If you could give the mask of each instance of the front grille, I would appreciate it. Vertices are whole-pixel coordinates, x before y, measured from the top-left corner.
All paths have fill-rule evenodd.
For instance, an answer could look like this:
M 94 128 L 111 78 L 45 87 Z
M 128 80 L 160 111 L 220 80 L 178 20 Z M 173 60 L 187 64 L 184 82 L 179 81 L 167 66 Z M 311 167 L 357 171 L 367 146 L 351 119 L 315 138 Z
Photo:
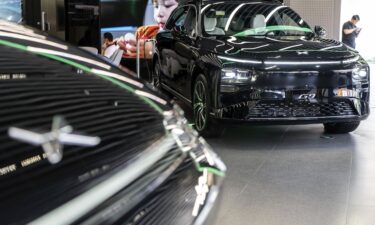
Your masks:
M 109 199 L 87 215 L 78 220 L 73 224 L 128 224 L 126 225 L 155 224 L 171 225 L 180 224 L 191 224 L 194 219 L 192 212 L 196 197 L 196 193 L 194 188 L 198 181 L 200 174 L 195 168 L 190 158 L 181 151 L 175 144 L 168 153 L 160 160 L 153 165 L 148 171 L 121 191 Z
M 223 116 L 228 118 L 245 119 L 250 120 L 248 119 L 275 118 L 289 118 L 294 117 L 298 118 L 319 117 L 330 117 L 353 116 L 358 114 L 349 101 L 345 100 L 339 100 L 327 102 L 294 101 L 282 101 L 266 100 L 262 100 L 254 103 L 250 102 L 246 104 L 225 108 Z
M 308 101 L 294 102 L 270 101 L 259 101 L 254 108 L 249 109 L 248 118 L 277 117 L 283 118 L 284 117 L 321 117 L 342 116 L 346 116 L 355 115 L 355 112 L 351 106 L 347 101 L 339 101 L 323 103 L 313 103 Z
M 184 163 L 158 188 L 140 204 L 136 207 L 134 211 L 125 216 L 118 224 L 137 225 L 159 224 L 168 225 L 187 224 L 192 224 L 195 219 L 192 215 L 194 205 L 197 195 L 194 187 L 198 184 L 198 179 L 201 174 L 196 170 L 191 160 L 186 159 Z
M 108 200 L 99 207 L 83 218 L 73 224 L 118 224 L 133 225 L 164 224 L 162 225 L 192 224 L 195 218 L 192 214 L 197 195 L 195 189 L 195 185 L 197 185 L 200 174 L 195 168 L 190 158 L 186 158 L 180 154 L 183 153 L 179 150 L 180 155 L 179 159 L 173 156 L 168 160 L 167 156 L 156 164 L 140 178 L 127 187 L 122 191 Z M 172 150 L 167 155 L 176 155 L 176 150 Z M 162 179 L 162 183 L 155 185 L 160 179 Z M 174 165 L 179 160 L 181 160 L 178 165 Z
M 151 107 L 133 94 L 100 78 L 87 74 L 64 73 L 60 72 L 55 74 L 28 74 L 27 79 L 17 80 L 0 80 L 0 143 L 0 183 L 1 219 L 2 223 L 7 224 L 23 219 L 27 221 L 34 219 L 80 194 L 120 169 L 131 164 L 131 160 L 136 157 L 156 140 L 165 135 L 162 116 Z M 53 166 L 44 158 L 42 148 L 10 139 L 7 133 L 9 127 L 13 126 L 31 130 L 46 132 L 51 131 L 52 119 L 56 115 L 62 115 L 74 129 L 76 133 L 80 132 L 92 136 L 97 136 L 101 137 L 101 143 L 94 147 L 86 147 L 64 146 L 63 161 Z M 30 164 L 24 162 L 30 158 L 38 160 Z

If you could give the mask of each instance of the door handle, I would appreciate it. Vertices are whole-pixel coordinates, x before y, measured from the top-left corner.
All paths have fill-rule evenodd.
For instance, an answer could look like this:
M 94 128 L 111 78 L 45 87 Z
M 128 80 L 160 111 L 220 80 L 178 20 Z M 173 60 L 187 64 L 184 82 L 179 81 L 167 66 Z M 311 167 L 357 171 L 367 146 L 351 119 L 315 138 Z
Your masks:
M 47 12 L 43 11 L 41 13 L 41 27 L 42 31 L 46 31 L 46 18 L 45 20 L 46 13 Z
M 50 29 L 50 23 L 47 22 L 46 17 L 47 13 L 44 11 L 42 11 L 41 20 L 41 27 L 42 31 L 49 31 Z

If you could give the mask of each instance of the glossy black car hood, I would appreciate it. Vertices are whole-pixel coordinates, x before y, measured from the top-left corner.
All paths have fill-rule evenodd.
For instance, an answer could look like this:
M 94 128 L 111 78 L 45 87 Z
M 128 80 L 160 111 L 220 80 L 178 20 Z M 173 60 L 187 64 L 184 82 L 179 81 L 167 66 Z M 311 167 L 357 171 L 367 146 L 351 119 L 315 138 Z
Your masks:
M 221 177 L 226 174 L 215 169 L 205 157 L 210 149 L 203 140 L 195 136 L 195 132 L 185 125 L 185 121 L 180 110 L 153 91 L 151 86 L 128 75 L 102 58 L 46 35 L 34 29 L 6 22 L 0 20 L 0 202 L 0 224 L 151 224 L 182 224 L 193 224 L 204 219 L 217 193 L 212 185 L 207 192 L 207 204 L 200 203 L 200 208 L 196 215 L 192 213 L 195 209 L 196 190 L 195 186 L 203 173 L 208 167 Z M 170 130 L 176 128 L 184 141 L 177 142 Z M 181 149 L 188 143 L 192 153 Z M 211 184 L 219 180 L 208 174 Z M 86 198 L 96 201 L 80 202 Z M 94 192 L 93 197 L 86 197 Z M 192 157 L 199 157 L 199 161 Z
M 201 46 L 205 46 L 204 48 L 220 56 L 230 57 L 232 58 L 252 60 L 331 60 L 341 60 L 351 58 L 358 55 L 358 52 L 349 48 L 340 42 L 332 40 L 315 38 L 309 40 L 302 37 L 266 37 L 262 36 L 254 37 L 218 37 L 216 39 L 204 38 L 202 40 Z

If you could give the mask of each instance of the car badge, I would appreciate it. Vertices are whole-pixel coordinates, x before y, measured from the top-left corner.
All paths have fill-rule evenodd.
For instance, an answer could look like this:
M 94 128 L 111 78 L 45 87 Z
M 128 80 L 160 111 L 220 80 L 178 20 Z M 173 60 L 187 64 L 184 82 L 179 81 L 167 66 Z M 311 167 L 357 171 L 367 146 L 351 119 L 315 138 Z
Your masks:
M 297 54 L 300 55 L 308 55 L 309 54 L 308 51 L 297 51 Z
M 62 116 L 54 116 L 52 123 L 52 127 L 50 132 L 44 133 L 40 133 L 29 130 L 24 129 L 15 127 L 10 127 L 8 130 L 8 135 L 12 138 L 16 140 L 37 146 L 42 146 L 47 158 L 52 165 L 58 163 L 62 160 L 63 154 L 63 146 L 66 145 L 85 146 L 89 147 L 98 145 L 101 141 L 100 137 L 96 137 L 74 134 L 72 126 L 68 125 L 65 120 Z
M 316 94 L 302 94 L 298 96 L 298 99 L 301 100 L 310 100 L 315 98 L 316 96 Z

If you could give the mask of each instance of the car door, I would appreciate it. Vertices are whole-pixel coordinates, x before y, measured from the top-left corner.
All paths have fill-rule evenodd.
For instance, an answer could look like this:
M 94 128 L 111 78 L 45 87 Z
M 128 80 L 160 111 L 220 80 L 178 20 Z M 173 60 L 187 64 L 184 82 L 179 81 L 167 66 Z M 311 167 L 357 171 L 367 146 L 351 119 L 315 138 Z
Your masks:
M 192 67 L 195 63 L 197 57 L 195 45 L 197 37 L 197 8 L 192 4 L 189 8 L 183 27 L 179 30 L 183 30 L 180 34 L 176 33 L 176 40 L 175 45 L 176 59 L 179 64 L 178 70 L 175 76 L 175 82 L 178 89 L 179 94 L 190 100 L 190 94 L 191 90 L 190 86 L 191 80 Z
M 157 45 L 159 53 L 159 57 L 161 69 L 161 79 L 163 87 L 169 91 L 180 93 L 179 92 L 180 89 L 177 84 L 177 77 L 181 68 L 181 60 L 177 56 L 176 49 L 177 43 L 181 38 L 183 34 L 184 23 L 188 12 L 190 8 L 185 6 L 176 9 L 171 16 L 166 25 L 166 30 L 158 34 L 157 39 Z

